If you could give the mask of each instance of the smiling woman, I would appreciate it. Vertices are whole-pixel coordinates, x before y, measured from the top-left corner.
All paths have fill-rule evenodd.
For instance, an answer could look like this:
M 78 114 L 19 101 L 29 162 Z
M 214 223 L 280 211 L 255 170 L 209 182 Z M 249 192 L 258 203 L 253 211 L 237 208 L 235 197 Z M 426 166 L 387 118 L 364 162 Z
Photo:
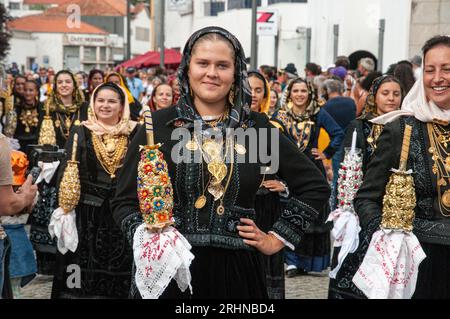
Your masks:
M 355 206 L 363 230 L 374 232 L 379 226 L 383 208 L 382 204 L 386 185 L 391 174 L 390 169 L 398 167 L 405 125 L 412 125 L 410 152 L 406 170 L 413 169 L 416 201 L 414 225 L 414 231 L 426 255 L 419 268 L 415 290 L 413 298 L 450 298 L 450 268 L 448 264 L 450 257 L 450 199 L 449 160 L 450 146 L 448 142 L 450 137 L 450 36 L 437 36 L 427 41 L 423 48 L 424 73 L 422 78 L 418 79 L 404 100 L 401 111 L 395 111 L 373 119 L 372 122 L 378 124 L 387 124 L 378 140 L 376 149 L 365 176 L 364 181 L 355 200 Z
M 195 257 L 190 266 L 193 296 L 179 290 L 175 282 L 157 282 L 162 288 L 169 284 L 160 298 L 267 298 L 267 294 L 262 254 L 271 255 L 279 251 L 286 245 L 292 248 L 300 243 L 304 233 L 329 195 L 328 185 L 317 169 L 294 145 L 283 136 L 275 134 L 279 147 L 271 150 L 282 160 L 278 173 L 287 183 L 292 195 L 283 214 L 274 220 L 267 233 L 262 231 L 256 223 L 257 218 L 254 207 L 256 193 L 263 179 L 261 162 L 251 162 L 249 157 L 237 162 L 238 153 L 245 154 L 250 148 L 250 143 L 263 145 L 267 150 L 271 148 L 270 140 L 261 138 L 271 128 L 267 116 L 250 111 L 251 93 L 248 83 L 244 52 L 240 43 L 231 33 L 219 27 L 207 27 L 196 32 L 189 38 L 183 52 L 183 58 L 179 70 L 180 99 L 176 105 L 153 113 L 154 142 L 163 144 L 159 149 L 164 155 L 173 189 L 173 216 L 176 229 L 190 242 Z M 137 226 L 142 224 L 137 188 L 138 164 L 141 158 L 139 153 L 140 145 L 146 145 L 146 134 L 143 128 L 137 134 L 130 146 L 124 164 L 128 168 L 119 175 L 118 187 L 114 203 L 114 217 L 132 243 Z M 230 128 L 253 133 L 257 140 L 246 140 L 243 145 L 235 144 L 235 136 L 229 134 Z M 178 139 L 172 140 L 171 135 L 177 127 L 189 137 L 187 145 L 179 149 Z M 132 284 L 131 295 L 140 299 L 143 286 Z M 184 154 L 188 154 L 189 161 L 178 161 Z M 172 270 L 176 265 L 163 266 Z M 173 274 L 167 274 L 166 278 L 172 279 Z M 141 277 L 137 276 L 136 281 L 142 283 Z M 145 174 L 143 167 L 138 176 Z
M 116 176 L 121 169 L 129 141 L 135 132 L 136 122 L 129 120 L 130 113 L 129 106 L 125 91 L 113 83 L 105 83 L 99 85 L 93 92 L 90 106 L 91 110 L 89 119 L 72 131 L 67 143 L 68 158 L 72 158 L 72 147 L 77 133 L 76 159 L 79 163 L 81 195 L 75 209 L 76 217 L 78 244 L 75 250 L 66 252 L 62 251 L 57 252 L 57 263 L 52 292 L 52 298 L 126 298 L 130 287 L 130 282 L 132 258 L 132 251 L 126 239 L 112 218 L 110 202 L 114 194 L 116 183 Z M 66 285 L 67 279 L 70 274 L 68 266 L 74 264 L 80 266 L 81 283 L 80 287 L 71 288 Z M 61 163 L 58 179 L 62 188 L 61 178 L 67 165 L 67 159 Z

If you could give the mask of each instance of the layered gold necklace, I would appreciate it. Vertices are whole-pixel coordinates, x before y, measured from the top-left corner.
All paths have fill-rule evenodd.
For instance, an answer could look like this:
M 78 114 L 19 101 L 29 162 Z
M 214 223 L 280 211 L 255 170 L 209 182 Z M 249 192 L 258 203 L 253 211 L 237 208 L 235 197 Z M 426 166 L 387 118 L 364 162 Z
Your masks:
M 434 175 L 435 173 L 437 180 L 437 190 L 439 207 L 442 215 L 448 217 L 450 216 L 450 189 L 445 190 L 442 195 L 441 186 L 447 187 L 450 176 L 450 153 L 448 150 L 448 146 L 450 142 L 450 131 L 447 131 L 439 125 L 432 123 L 428 123 L 427 126 L 430 143 L 429 153 L 430 153 L 434 162 L 432 169 Z
M 223 204 L 224 197 L 229 186 L 233 172 L 234 162 L 234 149 L 239 154 L 245 154 L 246 150 L 244 146 L 238 144 L 234 145 L 232 138 L 227 138 L 224 147 L 222 139 L 220 141 L 210 138 L 205 138 L 201 144 L 195 135 L 192 140 L 187 143 L 186 147 L 191 151 L 195 151 L 200 149 L 202 155 L 201 170 L 202 188 L 202 193 L 196 200 L 194 204 L 195 208 L 201 209 L 207 204 L 207 198 L 205 194 L 206 189 L 213 197 L 215 202 L 220 200 L 216 210 L 218 215 L 223 215 L 225 211 Z M 207 123 L 211 128 L 216 128 L 218 124 L 226 119 L 228 115 L 226 111 L 223 115 L 216 119 Z M 206 186 L 204 185 L 203 162 L 207 163 L 207 169 L 210 175 Z M 225 160 L 230 152 L 231 152 L 230 156 L 231 160 L 229 172 Z M 222 183 L 228 175 L 228 177 L 224 187 Z
M 70 133 L 70 129 L 72 125 L 72 124 L 78 126 L 82 123 L 80 122 L 79 117 L 79 111 L 74 112 L 76 113 L 71 114 L 67 114 L 61 115 L 61 113 L 57 112 L 56 113 L 55 127 L 60 129 L 62 135 L 67 139 Z M 77 117 L 76 119 L 74 118 Z
M 127 149 L 128 140 L 127 136 L 123 135 L 118 136 L 114 136 L 107 134 L 100 136 L 93 134 L 92 139 L 95 152 L 98 159 L 104 170 L 109 174 L 112 179 L 116 177 L 115 173 L 120 166 Z
M 26 133 L 30 133 L 32 127 L 37 127 L 39 123 L 38 113 L 37 108 L 27 108 L 23 107 L 20 115 L 19 118 L 22 124 L 24 125 Z

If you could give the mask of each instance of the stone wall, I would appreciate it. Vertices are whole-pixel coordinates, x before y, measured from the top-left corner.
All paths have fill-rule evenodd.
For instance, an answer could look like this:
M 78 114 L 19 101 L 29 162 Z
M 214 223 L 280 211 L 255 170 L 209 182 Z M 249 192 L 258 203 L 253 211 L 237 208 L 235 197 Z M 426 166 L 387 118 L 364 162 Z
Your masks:
M 435 35 L 442 34 L 450 35 L 450 0 L 413 0 L 412 3 L 410 32 L 409 53 L 410 57 L 421 53 L 421 48 L 427 39 L 428 39 Z

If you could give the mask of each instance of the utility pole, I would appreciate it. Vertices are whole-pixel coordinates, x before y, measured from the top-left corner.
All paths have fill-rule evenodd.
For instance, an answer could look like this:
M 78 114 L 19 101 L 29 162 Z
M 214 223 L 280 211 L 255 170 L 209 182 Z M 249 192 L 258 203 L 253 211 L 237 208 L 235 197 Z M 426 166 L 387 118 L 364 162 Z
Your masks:
M 130 4 L 130 0 L 127 0 L 127 23 L 126 27 L 127 31 L 127 45 L 126 60 L 129 60 L 131 57 L 131 19 Z
M 155 51 L 156 51 L 157 46 L 156 43 L 156 32 L 155 13 L 155 7 L 154 0 L 150 0 L 150 12 L 151 24 L 150 28 L 151 32 L 151 37 L 150 50 Z
M 383 67 L 383 60 L 384 48 L 384 44 L 385 24 L 385 19 L 380 19 L 379 22 L 379 40 L 378 59 L 378 71 L 382 71 Z
M 161 7 L 160 8 L 160 13 L 161 15 L 160 19 L 159 38 L 160 58 L 160 67 L 164 69 L 164 58 L 165 48 L 164 44 L 165 36 L 165 26 L 164 28 L 165 20 L 165 1 L 161 0 L 157 2 L 159 2 Z
M 256 28 L 257 18 L 257 0 L 252 0 L 252 15 L 251 36 L 251 68 L 256 70 L 257 66 L 257 32 Z

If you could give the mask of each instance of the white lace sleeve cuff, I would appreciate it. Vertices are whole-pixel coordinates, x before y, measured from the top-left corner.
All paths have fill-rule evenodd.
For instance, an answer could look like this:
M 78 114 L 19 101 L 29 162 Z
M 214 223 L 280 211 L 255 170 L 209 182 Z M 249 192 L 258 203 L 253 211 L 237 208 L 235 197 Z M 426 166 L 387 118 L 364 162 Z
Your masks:
M 296 250 L 295 249 L 294 245 L 293 245 L 289 242 L 276 233 L 272 231 L 269 231 L 270 234 L 272 234 L 278 239 L 283 242 L 283 244 L 292 250 Z
M 289 194 L 289 190 L 288 187 L 286 183 L 282 181 L 278 181 L 284 186 L 285 190 L 285 191 L 279 193 L 279 195 L 285 198 L 288 198 L 290 193 Z

